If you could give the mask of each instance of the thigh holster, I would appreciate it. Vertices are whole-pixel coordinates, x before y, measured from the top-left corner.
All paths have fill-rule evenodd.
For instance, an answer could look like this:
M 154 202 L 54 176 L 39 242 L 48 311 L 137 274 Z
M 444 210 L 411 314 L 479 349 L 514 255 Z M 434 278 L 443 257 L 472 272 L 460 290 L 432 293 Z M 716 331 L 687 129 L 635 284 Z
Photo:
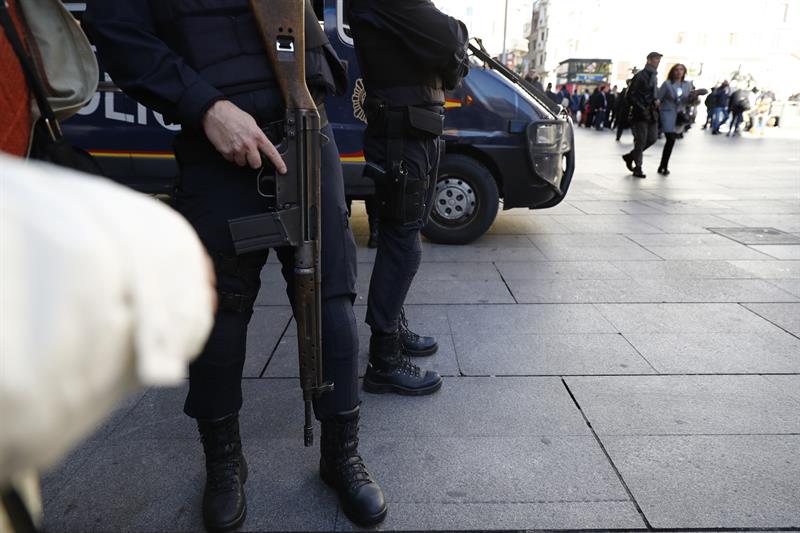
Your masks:
M 386 169 L 369 162 L 364 174 L 375 181 L 381 217 L 402 223 L 410 223 L 423 219 L 427 210 L 426 202 L 428 190 L 432 185 L 427 162 L 422 166 L 417 162 L 408 160 L 406 154 L 406 140 L 429 139 L 440 136 L 443 130 L 443 113 L 424 108 L 410 106 L 389 108 L 384 101 L 367 100 L 364 104 L 371 134 L 386 138 Z

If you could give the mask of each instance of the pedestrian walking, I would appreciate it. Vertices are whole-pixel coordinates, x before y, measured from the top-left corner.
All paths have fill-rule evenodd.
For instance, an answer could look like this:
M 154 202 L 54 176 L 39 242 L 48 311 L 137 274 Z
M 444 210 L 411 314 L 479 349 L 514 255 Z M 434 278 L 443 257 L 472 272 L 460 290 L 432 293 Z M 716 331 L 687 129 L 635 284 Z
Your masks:
M 728 80 L 724 80 L 711 95 L 713 99 L 714 108 L 712 122 L 712 134 L 716 135 L 720 133 L 719 128 L 727 121 L 728 115 L 728 107 L 731 91 Z
M 753 134 L 763 137 L 765 127 L 768 125 L 771 108 L 774 97 L 770 91 L 763 91 L 756 99 L 754 110 L 751 113 L 753 125 Z
M 630 113 L 631 107 L 627 97 L 628 87 L 626 86 L 620 93 L 617 98 L 615 106 L 615 117 L 616 141 L 620 141 L 623 131 L 629 127 L 630 119 Z M 631 80 L 626 81 L 628 86 Z
M 691 82 L 685 80 L 687 69 L 683 64 L 678 63 L 671 68 L 665 81 L 661 85 L 658 94 L 660 121 L 661 127 L 666 139 L 660 164 L 658 168 L 658 173 L 665 176 L 670 174 L 668 167 L 670 159 L 676 140 L 690 121 L 687 112 L 687 105 L 692 97 L 694 88 Z
M 735 137 L 740 135 L 739 129 L 744 119 L 743 114 L 752 108 L 752 104 L 750 100 L 752 95 L 757 94 L 758 91 L 756 87 L 749 91 L 744 88 L 735 90 L 731 96 L 729 107 L 732 115 L 731 122 L 726 137 L 734 136 Z
M 657 73 L 662 54 L 652 51 L 647 57 L 647 62 L 644 68 L 635 74 L 631 82 L 628 92 L 628 99 L 632 108 L 632 116 L 631 127 L 634 138 L 634 147 L 632 151 L 622 156 L 627 168 L 632 172 L 634 177 L 641 178 L 646 178 L 642 168 L 643 152 L 657 141 L 658 129 L 658 117 L 656 93 L 657 89 Z
M 605 128 L 613 129 L 616 118 L 616 103 L 618 96 L 618 88 L 615 84 L 612 89 L 606 93 L 606 100 L 607 106 Z
M 592 126 L 598 131 L 602 131 L 605 125 L 605 121 L 607 105 L 607 99 L 606 94 L 608 90 L 607 86 L 602 86 L 596 89 L 590 100 L 592 116 Z
M 701 129 L 705 130 L 713 124 L 714 111 L 716 104 L 716 97 L 715 93 L 718 87 L 714 86 L 706 97 L 704 103 L 706 110 L 706 118 L 704 123 Z

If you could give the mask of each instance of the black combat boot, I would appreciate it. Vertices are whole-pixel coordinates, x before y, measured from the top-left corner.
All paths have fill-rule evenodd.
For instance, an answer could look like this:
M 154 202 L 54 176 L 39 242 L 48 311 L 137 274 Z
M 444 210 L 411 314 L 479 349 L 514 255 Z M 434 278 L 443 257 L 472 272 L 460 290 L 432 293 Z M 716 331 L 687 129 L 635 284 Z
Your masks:
M 404 352 L 410 356 L 426 356 L 435 354 L 438 349 L 438 345 L 435 339 L 430 336 L 420 336 L 409 329 L 408 322 L 402 307 L 401 309 L 399 327 L 399 332 L 402 345 Z
M 204 524 L 208 531 L 217 532 L 232 531 L 239 527 L 245 519 L 246 511 L 246 500 L 243 486 L 247 477 L 247 466 L 241 448 L 237 413 L 218 420 L 197 420 L 205 453 L 207 478 L 203 498 L 202 509 Z
M 409 357 L 403 353 L 399 332 L 393 334 L 385 335 L 373 334 L 370 339 L 369 361 L 363 382 L 363 387 L 366 392 L 375 393 L 382 393 L 393 392 L 403 395 L 425 395 L 434 393 L 441 388 L 443 379 L 436 371 L 422 370 L 411 362 Z
M 355 524 L 366 527 L 375 525 L 383 521 L 387 513 L 387 507 L 381 488 L 368 472 L 358 451 L 358 435 L 359 407 L 351 411 L 336 413 L 333 417 L 321 420 L 320 459 L 320 473 L 322 480 L 336 491 L 345 514 Z
M 369 219 L 369 237 L 368 241 L 367 246 L 372 249 L 377 248 L 379 244 L 379 219 Z

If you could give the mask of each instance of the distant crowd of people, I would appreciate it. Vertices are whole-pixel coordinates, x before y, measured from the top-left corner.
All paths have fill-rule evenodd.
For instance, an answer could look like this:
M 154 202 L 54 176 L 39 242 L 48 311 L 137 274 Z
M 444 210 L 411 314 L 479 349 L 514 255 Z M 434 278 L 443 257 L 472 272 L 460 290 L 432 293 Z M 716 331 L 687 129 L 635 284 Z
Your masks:
M 571 93 L 565 83 L 555 91 L 551 82 L 544 89 L 538 77 L 530 72 L 525 78 L 529 83 L 567 111 L 576 125 L 601 131 L 607 129 L 615 131 L 617 141 L 621 140 L 624 130 L 630 128 L 634 138 L 634 149 L 623 156 L 626 166 L 636 178 L 646 178 L 642 168 L 642 153 L 663 136 L 666 140 L 657 173 L 665 176 L 670 174 L 669 163 L 675 143 L 694 124 L 701 96 L 707 95 L 705 101 L 707 113 L 702 129 L 711 128 L 712 134 L 717 135 L 721 133 L 720 129 L 727 124 L 727 137 L 739 136 L 743 127 L 760 136 L 764 136 L 764 128 L 768 125 L 775 96 L 771 91 L 761 91 L 757 88 L 734 87 L 727 80 L 710 90 L 695 88 L 692 82 L 686 80 L 687 68 L 679 63 L 672 66 L 664 82 L 658 86 L 656 77 L 662 54 L 651 52 L 643 69 L 636 71 L 621 92 L 617 85 L 601 84 L 591 92 L 587 87 L 580 95 L 576 87 Z M 745 125 L 745 114 L 749 111 L 749 120 Z
M 749 90 L 745 87 L 734 88 L 726 79 L 720 85 L 713 88 L 705 101 L 707 112 L 706 119 L 702 128 L 704 130 L 710 127 L 712 135 L 717 135 L 721 133 L 720 129 L 727 124 L 728 126 L 726 136 L 740 136 L 745 113 L 749 111 L 751 121 L 744 127 L 749 127 L 753 133 L 762 136 L 770 118 L 772 103 L 776 100 L 773 92 L 766 90 L 760 91 L 756 86 Z

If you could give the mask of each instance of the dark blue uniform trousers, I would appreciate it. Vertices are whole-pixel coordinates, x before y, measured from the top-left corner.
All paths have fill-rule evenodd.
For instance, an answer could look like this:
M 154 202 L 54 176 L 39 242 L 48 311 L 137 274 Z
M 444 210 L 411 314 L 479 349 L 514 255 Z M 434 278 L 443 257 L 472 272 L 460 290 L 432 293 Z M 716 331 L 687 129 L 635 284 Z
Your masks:
M 268 204 L 256 191 L 256 171 L 247 167 L 239 167 L 226 161 L 209 144 L 187 137 L 176 139 L 176 153 L 182 173 L 176 196 L 176 206 L 193 226 L 215 262 L 219 297 L 244 302 L 239 309 L 218 309 L 211 335 L 202 353 L 190 366 L 189 389 L 184 408 L 186 414 L 197 419 L 216 419 L 239 411 L 242 404 L 241 379 L 244 365 L 247 328 L 253 312 L 252 305 L 260 287 L 260 272 L 268 257 L 268 251 L 248 253 L 236 258 L 228 225 L 228 219 L 264 212 Z M 356 265 L 356 249 L 346 210 L 342 173 L 338 152 L 330 125 L 321 131 L 329 140 L 322 148 L 321 188 L 322 192 L 322 334 L 323 368 L 325 379 L 334 382 L 334 391 L 324 395 L 313 404 L 318 419 L 355 408 L 359 404 L 357 372 L 358 338 L 352 304 L 355 297 Z M 275 249 L 281 263 L 290 302 L 293 298 L 293 248 Z
M 417 219 L 405 223 L 388 216 L 380 209 L 379 220 L 380 238 L 369 289 L 366 321 L 374 332 L 391 333 L 397 331 L 400 312 L 420 264 L 422 252 L 419 232 L 430 216 L 440 155 L 439 139 L 434 137 L 420 139 L 412 138 L 404 139 L 403 157 L 410 176 L 417 178 L 429 177 L 424 214 Z M 391 164 L 386 161 L 387 141 L 385 137 L 373 136 L 368 131 L 365 137 L 365 154 L 367 161 L 374 162 L 385 168 L 391 168 Z M 380 200 L 395 193 L 378 189 L 377 196 Z

